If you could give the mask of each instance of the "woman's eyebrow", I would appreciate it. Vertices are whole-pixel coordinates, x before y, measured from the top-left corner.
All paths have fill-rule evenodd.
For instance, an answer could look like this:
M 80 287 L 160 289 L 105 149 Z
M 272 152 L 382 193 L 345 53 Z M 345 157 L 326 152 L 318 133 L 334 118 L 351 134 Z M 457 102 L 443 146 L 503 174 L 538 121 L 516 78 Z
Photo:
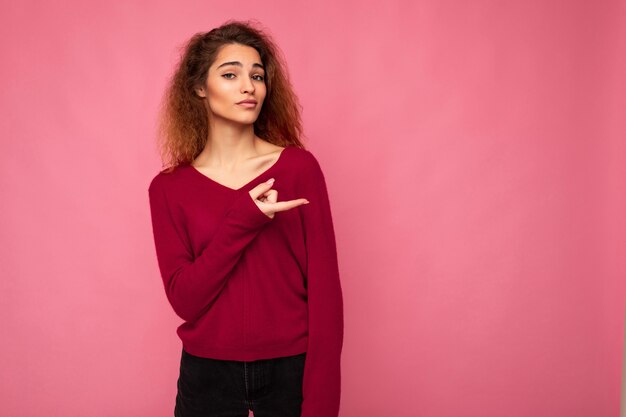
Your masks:
M 243 67 L 243 65 L 241 62 L 237 61 L 228 61 L 230 62 L 225 62 L 219 65 L 217 68 L 218 69 L 224 66 L 233 65 L 241 67 Z M 260 68 L 264 70 L 264 66 L 262 64 L 258 63 L 253 63 L 252 67 Z

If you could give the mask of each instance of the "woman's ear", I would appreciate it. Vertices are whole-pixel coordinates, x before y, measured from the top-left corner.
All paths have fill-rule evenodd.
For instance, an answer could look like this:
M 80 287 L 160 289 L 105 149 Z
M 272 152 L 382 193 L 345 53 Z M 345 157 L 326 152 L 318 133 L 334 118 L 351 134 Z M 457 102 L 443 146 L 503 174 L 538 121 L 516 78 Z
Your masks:
M 206 94 L 203 88 L 201 87 L 197 87 L 195 90 L 197 96 L 204 98 L 206 97 Z

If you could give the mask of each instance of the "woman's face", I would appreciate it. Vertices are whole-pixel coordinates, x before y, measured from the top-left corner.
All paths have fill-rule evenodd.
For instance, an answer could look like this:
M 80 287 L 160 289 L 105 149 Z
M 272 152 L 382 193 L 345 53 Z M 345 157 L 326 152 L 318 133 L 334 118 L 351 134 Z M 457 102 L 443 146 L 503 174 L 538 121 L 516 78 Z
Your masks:
M 227 44 L 222 47 L 215 61 L 208 70 L 206 86 L 197 90 L 198 95 L 207 99 L 205 103 L 209 112 L 210 118 L 214 120 L 220 118 L 243 124 L 253 124 L 257 119 L 266 95 L 265 73 L 258 51 L 251 47 L 239 44 Z M 256 105 L 239 104 L 244 100 L 256 100 Z

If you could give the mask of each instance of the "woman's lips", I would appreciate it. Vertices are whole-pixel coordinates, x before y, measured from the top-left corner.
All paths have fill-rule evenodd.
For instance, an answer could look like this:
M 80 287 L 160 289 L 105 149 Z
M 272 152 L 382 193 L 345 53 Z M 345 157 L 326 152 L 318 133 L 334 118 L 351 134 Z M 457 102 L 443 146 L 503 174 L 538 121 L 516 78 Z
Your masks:
M 241 102 L 237 104 L 246 108 L 252 108 L 256 107 L 257 103 L 253 102 Z

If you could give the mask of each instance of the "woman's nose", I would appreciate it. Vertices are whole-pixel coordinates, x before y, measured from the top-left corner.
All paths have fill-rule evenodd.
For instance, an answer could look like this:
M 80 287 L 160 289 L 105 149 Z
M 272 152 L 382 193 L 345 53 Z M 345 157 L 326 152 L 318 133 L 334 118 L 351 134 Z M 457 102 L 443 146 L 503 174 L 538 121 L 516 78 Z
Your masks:
M 253 92 L 254 90 L 254 86 L 252 82 L 249 78 L 246 78 L 247 81 L 243 81 L 242 92 Z

